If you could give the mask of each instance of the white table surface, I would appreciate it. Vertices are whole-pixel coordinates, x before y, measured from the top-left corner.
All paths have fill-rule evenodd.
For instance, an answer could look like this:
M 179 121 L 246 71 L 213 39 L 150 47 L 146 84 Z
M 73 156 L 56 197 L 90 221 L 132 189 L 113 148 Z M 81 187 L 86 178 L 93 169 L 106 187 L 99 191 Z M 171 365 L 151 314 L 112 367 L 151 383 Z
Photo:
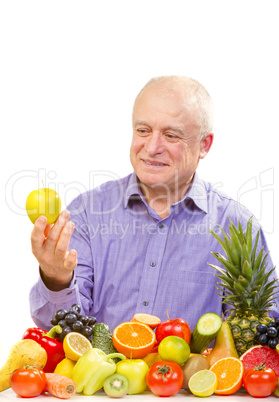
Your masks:
M 69 401 L 89 402 L 95 402 L 108 400 L 122 400 L 142 402 L 154 401 L 159 398 L 149 391 L 145 391 L 144 393 L 136 395 L 127 395 L 123 398 L 117 399 L 113 398 L 109 398 L 104 392 L 98 392 L 92 396 L 86 396 L 81 394 L 77 394 L 70 398 Z M 250 402 L 265 399 L 266 402 L 271 401 L 279 401 L 279 399 L 275 396 L 269 396 L 268 399 L 264 398 L 254 398 L 248 395 L 244 389 L 242 389 L 234 395 L 226 396 L 210 395 L 210 402 L 221 402 L 222 400 L 225 402 L 238 402 L 242 399 L 243 402 Z M 177 394 L 171 397 L 171 400 L 180 401 L 185 401 L 185 398 L 188 398 L 188 402 L 193 401 L 197 402 L 197 397 L 190 393 L 186 391 L 182 390 Z M 10 389 L 9 389 L 0 393 L 0 401 L 2 402 L 15 401 L 19 402 L 20 398 Z M 57 402 L 63 400 L 53 397 L 48 394 L 43 394 L 35 398 L 29 399 L 25 398 L 21 400 L 29 400 L 33 402 L 41 401 L 48 402 L 56 401 Z M 199 398 L 203 400 L 205 398 Z

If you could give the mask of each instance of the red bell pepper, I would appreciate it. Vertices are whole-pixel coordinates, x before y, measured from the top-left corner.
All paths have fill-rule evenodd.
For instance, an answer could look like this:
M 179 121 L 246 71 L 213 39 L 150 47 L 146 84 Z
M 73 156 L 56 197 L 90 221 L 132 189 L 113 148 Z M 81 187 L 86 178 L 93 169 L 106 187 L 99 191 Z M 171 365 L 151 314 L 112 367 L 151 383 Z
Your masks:
M 63 347 L 63 343 L 55 339 L 55 334 L 61 332 L 62 328 L 58 325 L 52 328 L 49 332 L 37 327 L 27 329 L 24 333 L 22 339 L 31 339 L 35 341 L 39 344 L 46 350 L 47 354 L 47 362 L 44 368 L 44 372 L 49 373 L 53 372 L 57 364 L 65 358 L 65 353 Z

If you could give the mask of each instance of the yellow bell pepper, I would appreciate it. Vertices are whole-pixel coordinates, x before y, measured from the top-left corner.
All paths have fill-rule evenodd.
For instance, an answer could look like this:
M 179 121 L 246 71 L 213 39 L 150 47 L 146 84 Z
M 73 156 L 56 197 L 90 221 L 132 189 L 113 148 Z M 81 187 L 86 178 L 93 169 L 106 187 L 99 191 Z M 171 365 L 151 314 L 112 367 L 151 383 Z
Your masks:
M 119 353 L 115 353 L 107 354 L 100 349 L 92 348 L 85 352 L 79 359 L 75 365 L 71 376 L 74 381 L 76 385 L 76 393 L 82 393 L 85 395 L 92 395 L 103 387 L 103 383 L 105 379 L 116 371 L 116 363 L 111 359 L 115 358 L 126 359 L 124 355 Z

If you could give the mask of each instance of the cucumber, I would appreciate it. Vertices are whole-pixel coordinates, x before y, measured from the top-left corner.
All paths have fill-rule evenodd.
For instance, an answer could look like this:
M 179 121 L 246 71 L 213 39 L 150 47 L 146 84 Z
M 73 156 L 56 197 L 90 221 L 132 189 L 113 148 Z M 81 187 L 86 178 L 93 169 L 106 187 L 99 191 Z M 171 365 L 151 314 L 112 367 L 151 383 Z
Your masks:
M 117 351 L 113 344 L 112 338 L 112 334 L 108 325 L 103 323 L 99 323 L 94 325 L 92 343 L 93 348 L 97 348 L 102 350 L 107 354 L 116 353 Z
M 214 313 L 207 313 L 202 315 L 198 321 L 193 331 L 190 345 L 190 349 L 192 353 L 202 353 L 211 343 L 215 338 L 221 327 L 222 323 L 222 318 L 218 314 Z

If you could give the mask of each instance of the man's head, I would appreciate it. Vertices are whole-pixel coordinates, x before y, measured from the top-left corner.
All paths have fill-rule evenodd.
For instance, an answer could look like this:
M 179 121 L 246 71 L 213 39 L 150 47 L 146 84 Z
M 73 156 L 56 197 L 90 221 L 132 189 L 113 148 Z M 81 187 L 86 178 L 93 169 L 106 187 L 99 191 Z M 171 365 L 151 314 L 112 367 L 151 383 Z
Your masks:
M 130 151 L 130 158 L 135 172 L 141 183 L 146 190 L 157 194 L 163 191 L 172 194 L 176 191 L 176 198 L 184 195 L 188 188 L 198 164 L 199 160 L 205 157 L 211 147 L 213 139 L 212 129 L 213 123 L 213 105 L 209 94 L 201 84 L 191 78 L 176 76 L 167 76 L 153 79 L 142 89 L 135 100 L 133 112 L 133 138 Z

